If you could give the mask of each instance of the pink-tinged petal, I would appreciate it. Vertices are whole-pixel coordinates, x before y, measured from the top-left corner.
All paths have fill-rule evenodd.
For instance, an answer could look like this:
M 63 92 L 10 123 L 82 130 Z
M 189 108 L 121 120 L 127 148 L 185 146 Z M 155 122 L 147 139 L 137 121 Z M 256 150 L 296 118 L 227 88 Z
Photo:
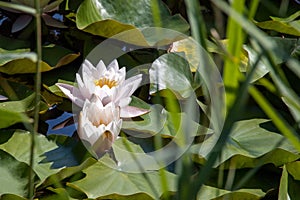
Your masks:
M 85 84 L 82 80 L 79 74 L 77 72 L 76 74 L 76 78 L 78 86 L 80 92 L 77 93 L 80 93 L 86 100 L 86 98 L 89 99 L 91 94 L 90 95 L 89 88 L 88 90 Z
M 123 108 L 122 108 L 120 112 L 120 117 L 123 118 L 130 118 L 140 116 L 146 114 L 150 112 L 150 110 L 139 108 L 132 106 L 127 106 Z
M 115 59 L 107 66 L 107 70 L 110 70 L 111 68 L 115 70 L 113 71 L 118 71 L 119 70 L 119 66 L 117 60 Z
M 84 97 L 80 94 L 80 90 L 79 92 L 78 89 L 71 85 L 62 83 L 56 83 L 56 87 L 57 85 L 61 91 L 74 103 L 80 107 L 83 107 L 84 99 Z M 75 97 L 73 94 L 73 93 L 77 95 Z
M 3 101 L 8 99 L 8 98 L 2 95 L 0 95 L 0 100 Z

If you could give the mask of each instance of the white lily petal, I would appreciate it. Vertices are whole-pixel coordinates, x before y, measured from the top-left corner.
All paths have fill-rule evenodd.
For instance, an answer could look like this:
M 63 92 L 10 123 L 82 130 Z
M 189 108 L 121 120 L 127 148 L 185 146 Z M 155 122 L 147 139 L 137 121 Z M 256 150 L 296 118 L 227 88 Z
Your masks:
M 125 80 L 125 81 L 122 88 L 119 88 L 118 95 L 115 96 L 114 101 L 116 102 L 120 102 L 120 100 L 124 98 L 129 97 L 133 94 L 138 87 L 140 83 L 142 80 L 142 75 L 137 75 Z
M 124 97 L 126 98 L 122 98 L 119 102 L 118 105 L 122 108 L 123 108 L 129 105 L 132 99 L 131 97 Z
M 97 77 L 95 78 L 99 79 L 101 75 L 105 73 L 107 71 L 106 68 L 106 67 L 103 61 L 101 60 L 100 60 L 96 67 L 97 71 Z
M 75 87 L 71 85 L 62 83 L 57 83 L 54 85 L 58 86 L 61 91 L 74 103 L 80 107 L 82 107 L 84 102 L 84 98 L 81 94 L 79 90 Z M 76 94 L 76 96 L 72 95 L 75 94 Z
M 96 142 L 93 144 L 92 149 L 96 154 L 98 158 L 102 157 L 111 147 L 113 143 L 110 139 L 110 137 L 113 137 L 111 136 L 107 137 L 106 135 L 102 135 L 102 136 L 98 138 Z M 107 134 L 112 134 L 108 132 Z
M 117 60 L 115 59 L 107 66 L 107 70 L 110 70 L 111 68 L 115 70 L 113 71 L 118 71 L 119 70 L 119 66 Z
M 126 79 L 124 84 L 126 88 L 127 87 L 130 87 L 131 89 L 131 90 L 128 95 L 129 96 L 131 96 L 139 86 L 142 80 L 142 74 L 140 74 L 135 76 L 128 78 L 130 79 Z

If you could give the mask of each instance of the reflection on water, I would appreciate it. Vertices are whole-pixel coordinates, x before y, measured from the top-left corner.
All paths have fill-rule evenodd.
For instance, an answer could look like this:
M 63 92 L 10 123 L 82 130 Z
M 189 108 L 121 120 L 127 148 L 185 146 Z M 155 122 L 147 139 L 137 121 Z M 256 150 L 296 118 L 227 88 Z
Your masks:
M 64 112 L 62 115 L 54 119 L 46 120 L 46 122 L 49 126 L 48 125 L 47 135 L 51 135 L 53 134 L 58 135 L 62 135 L 71 137 L 74 133 L 76 130 L 76 124 L 73 123 L 73 115 L 72 113 Z

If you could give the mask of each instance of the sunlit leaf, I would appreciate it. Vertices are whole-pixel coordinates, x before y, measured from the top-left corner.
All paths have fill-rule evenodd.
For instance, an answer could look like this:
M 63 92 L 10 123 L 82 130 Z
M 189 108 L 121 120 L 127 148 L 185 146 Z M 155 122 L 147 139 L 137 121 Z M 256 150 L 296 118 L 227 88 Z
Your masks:
M 64 188 L 55 188 L 49 187 L 46 189 L 54 193 L 48 195 L 44 195 L 39 199 L 42 200 L 59 200 L 57 199 L 62 200 L 75 200 L 74 198 L 70 197 L 70 196 L 66 189 Z
M 83 171 L 86 175 L 83 179 L 73 182 L 67 184 L 74 189 L 84 192 L 89 198 L 101 198 L 99 197 L 114 198 L 127 197 L 127 199 L 135 199 L 135 196 L 130 196 L 133 195 L 143 194 L 145 198 L 142 199 L 152 199 L 157 197 L 156 194 L 157 192 L 158 197 L 162 195 L 162 187 L 159 174 L 157 171 L 147 172 L 146 174 L 138 173 L 129 173 L 114 169 L 117 167 L 113 160 L 106 156 L 105 156 L 93 165 Z M 168 172 L 165 172 L 168 182 L 168 191 L 175 191 L 175 186 L 176 176 Z M 149 177 L 146 179 L 143 177 L 145 176 Z M 109 167 L 114 165 L 114 168 Z M 149 180 L 152 183 L 148 183 Z
M 199 192 L 198 195 L 197 199 L 200 200 L 204 199 L 208 200 L 227 199 L 245 199 L 258 200 L 262 198 L 260 197 L 263 197 L 265 193 L 262 190 L 258 189 L 242 189 L 234 191 L 228 191 L 226 190 L 213 187 L 204 185 Z
M 97 162 L 96 160 L 92 158 L 88 158 L 88 159 L 84 161 L 84 162 L 77 166 L 69 167 L 64 168 L 55 174 L 52 175 L 48 177 L 40 187 L 43 188 L 45 188 L 51 185 L 56 185 L 65 179 L 87 168 Z
M 271 17 L 272 20 L 268 21 L 260 22 L 256 23 L 256 25 L 263 29 L 272 30 L 276 31 L 280 33 L 283 33 L 291 35 L 300 36 L 300 31 L 299 27 L 300 23 L 300 20 L 296 20 L 296 18 L 300 16 L 300 12 L 299 11 L 286 18 Z
M 13 194 L 4 194 L 0 196 L 1 200 L 27 200 L 27 199 L 17 195 Z
M 154 27 L 153 16 L 151 8 L 151 1 L 147 0 L 133 1 L 135 0 L 126 1 L 125 5 L 123 1 L 118 0 L 114 1 L 110 1 L 106 0 L 105 1 L 93 0 L 85 0 L 79 7 L 77 12 L 76 23 L 78 28 L 87 32 L 105 37 L 110 37 L 123 31 L 130 30 L 135 28 Z M 181 16 L 177 15 L 171 16 L 169 11 L 164 4 L 159 1 L 159 5 L 162 22 L 162 26 L 165 28 L 173 29 L 180 32 L 188 32 L 189 26 L 186 22 Z M 136 35 L 133 37 L 125 39 L 134 43 L 141 44 L 141 40 L 145 42 L 142 44 L 147 44 L 143 38 L 143 36 L 140 32 L 136 32 Z
M 28 49 L 22 49 L 11 51 L 0 49 L 0 72 L 8 74 L 13 74 L 36 73 L 36 67 L 35 63 L 37 58 L 36 59 L 36 54 L 32 52 Z M 43 60 L 41 70 L 42 72 L 49 71 L 67 64 L 71 62 L 79 56 L 79 54 L 75 54 L 68 50 L 62 47 L 53 45 L 51 46 L 47 46 L 43 48 Z
M 2 150 L 0 150 L 0 157 L 1 161 L 0 168 L 0 174 L 1 172 L 0 181 L 1 185 L 0 190 L 0 195 L 5 194 L 9 194 L 9 193 L 22 196 L 26 196 L 27 192 L 28 177 L 29 167 L 28 165 L 15 159 L 13 156 L 6 152 Z M 12 199 L 8 196 L 6 196 L 6 199 Z
M 16 131 L 10 139 L 5 143 L 0 145 L 0 149 L 1 149 L 11 154 L 16 159 L 21 162 L 23 162 L 29 164 L 30 162 L 30 154 L 31 136 L 29 132 L 23 131 Z M 56 173 L 59 169 L 51 169 L 51 163 L 40 163 L 40 161 L 42 161 L 44 157 L 44 153 L 53 149 L 57 147 L 57 146 L 54 142 L 50 141 L 42 135 L 37 135 L 35 141 L 34 164 L 33 169 L 36 173 L 42 182 L 46 177 L 47 177 L 52 174 Z
M 20 122 L 27 123 L 31 122 L 30 118 L 25 114 L 26 112 L 31 111 L 33 110 L 35 106 L 34 106 L 33 102 L 35 95 L 36 94 L 31 94 L 31 95 L 22 100 L 18 101 L 9 101 L 1 103 L 0 104 L 0 128 L 8 127 L 9 126 Z
M 157 92 L 164 89 L 169 89 L 173 92 L 178 94 L 185 98 L 189 96 L 193 91 L 192 86 L 192 78 L 193 80 L 192 74 L 190 70 L 189 63 L 183 58 L 173 53 L 165 54 L 160 57 L 154 61 L 149 71 L 150 79 L 150 94 Z
M 295 180 L 300 180 L 300 170 L 299 172 L 300 166 L 300 161 L 294 161 L 296 162 L 287 163 L 286 165 L 286 169 L 289 173 L 290 174 L 292 175 Z

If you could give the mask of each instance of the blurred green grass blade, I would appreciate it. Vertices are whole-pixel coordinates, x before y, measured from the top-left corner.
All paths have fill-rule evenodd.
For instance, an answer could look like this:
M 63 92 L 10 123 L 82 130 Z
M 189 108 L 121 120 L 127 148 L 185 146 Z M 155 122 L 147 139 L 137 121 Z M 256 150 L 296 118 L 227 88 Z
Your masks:
M 293 71 L 294 74 L 298 76 L 299 80 L 300 78 L 300 62 L 298 60 L 294 59 L 290 59 L 289 61 L 288 59 L 287 65 L 291 71 Z
M 240 24 L 236 22 L 234 16 L 230 15 L 228 22 L 227 31 L 228 46 L 227 49 L 230 56 L 226 57 L 223 71 L 223 79 L 225 87 L 226 95 L 226 110 L 228 111 L 234 102 L 237 95 L 237 89 L 239 85 L 239 79 L 240 73 L 239 68 L 241 63 L 241 59 L 242 47 L 245 37 L 245 35 Z M 244 8 L 245 4 L 245 0 L 234 0 L 232 3 L 232 9 L 242 15 Z
M 259 4 L 259 0 L 252 0 L 250 5 L 249 14 L 248 12 L 248 17 L 251 21 L 253 19 L 255 15 Z
M 208 178 L 210 173 L 212 170 L 216 160 L 220 154 L 221 151 L 224 146 L 231 131 L 233 127 L 234 122 L 235 122 L 240 114 L 244 104 L 248 96 L 247 89 L 250 85 L 251 79 L 254 73 L 263 54 L 262 52 L 261 54 L 259 54 L 249 73 L 246 77 L 244 82 L 242 84 L 238 89 L 237 93 L 238 95 L 232 107 L 231 107 L 225 120 L 224 126 L 218 139 L 207 160 L 205 164 L 199 173 L 195 176 L 193 185 L 191 187 L 191 191 L 189 194 L 191 195 L 189 199 L 195 199 L 198 192 L 201 188 L 202 186 Z
M 273 122 L 274 124 L 291 143 L 300 153 L 300 140 L 298 135 L 295 131 L 286 121 L 267 100 L 254 86 L 250 86 L 252 87 L 249 87 L 249 92 L 251 95 L 261 108 Z
M 246 32 L 254 38 L 260 43 L 267 49 L 273 49 L 274 47 L 274 45 L 270 38 L 262 31 L 258 29 L 255 25 L 242 15 L 237 12 L 228 5 L 225 1 L 221 0 L 212 0 L 213 3 L 220 9 L 228 15 L 235 19 L 236 22 L 240 24 L 240 26 L 242 26 L 245 32 Z
M 37 14 L 36 9 L 26 6 L 12 3 L 0 1 L 0 7 L 5 8 L 17 10 L 19 11 L 33 15 Z
M 158 27 L 162 27 L 161 17 L 160 15 L 160 11 L 159 7 L 158 2 L 157 0 L 152 0 L 151 3 L 151 7 L 153 15 L 153 21 L 155 26 Z
M 185 0 L 185 3 L 187 7 L 187 12 L 189 20 L 191 27 L 192 36 L 194 37 L 197 42 L 199 42 L 202 47 L 206 50 L 207 50 L 206 38 L 207 38 L 205 23 L 202 16 L 201 12 L 200 5 L 199 1 L 195 0 Z

